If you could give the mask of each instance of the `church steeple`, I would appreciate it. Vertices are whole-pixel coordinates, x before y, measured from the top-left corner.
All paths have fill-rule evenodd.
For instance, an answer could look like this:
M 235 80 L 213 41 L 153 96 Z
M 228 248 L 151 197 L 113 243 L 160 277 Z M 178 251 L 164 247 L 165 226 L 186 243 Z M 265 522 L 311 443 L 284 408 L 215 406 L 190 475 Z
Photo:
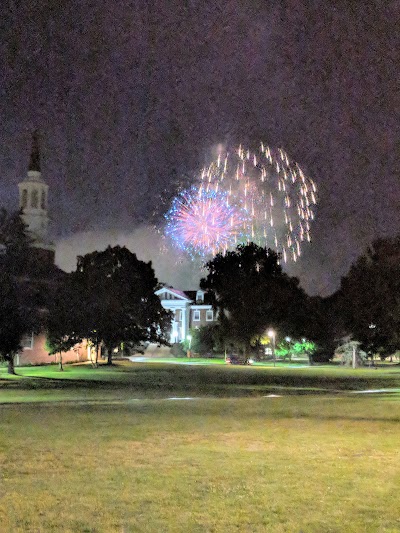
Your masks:
M 41 172 L 40 163 L 40 152 L 39 139 L 39 135 L 37 130 L 35 130 L 32 137 L 32 148 L 31 152 L 29 165 L 28 170 L 30 171 Z
M 23 181 L 18 184 L 19 190 L 19 205 L 22 212 L 22 218 L 27 225 L 30 233 L 34 240 L 34 246 L 41 248 L 49 244 L 48 237 L 48 223 L 49 221 L 47 212 L 48 198 L 48 186 L 42 178 L 40 168 L 40 152 L 38 131 L 35 131 L 33 135 L 31 152 L 27 176 Z

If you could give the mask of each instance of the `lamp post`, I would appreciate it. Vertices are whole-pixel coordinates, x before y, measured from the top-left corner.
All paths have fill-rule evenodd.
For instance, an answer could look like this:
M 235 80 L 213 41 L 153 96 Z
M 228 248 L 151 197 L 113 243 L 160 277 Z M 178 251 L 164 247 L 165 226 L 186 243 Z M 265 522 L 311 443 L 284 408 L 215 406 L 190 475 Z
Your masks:
M 376 325 L 375 323 L 371 323 L 369 326 L 370 331 L 371 335 L 369 336 L 370 338 L 370 344 L 372 344 L 375 331 Z M 372 366 L 374 366 L 374 355 L 371 349 L 370 348 L 371 356 L 371 360 L 370 365 L 372 362 Z
M 291 338 L 290 336 L 286 336 L 285 339 L 285 340 L 288 344 L 288 348 L 289 360 L 291 362 L 292 353 L 291 350 L 291 344 L 290 344 L 292 339 Z
M 273 363 L 275 368 L 276 363 L 275 352 L 275 343 L 276 333 L 273 329 L 269 329 L 267 333 L 268 337 L 271 339 L 272 347 Z

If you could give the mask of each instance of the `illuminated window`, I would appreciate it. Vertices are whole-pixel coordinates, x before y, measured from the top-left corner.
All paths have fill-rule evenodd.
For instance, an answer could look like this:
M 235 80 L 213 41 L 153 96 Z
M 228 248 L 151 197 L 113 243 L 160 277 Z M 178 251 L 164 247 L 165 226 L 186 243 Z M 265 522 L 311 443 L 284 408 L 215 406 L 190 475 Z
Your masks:
M 207 310 L 206 313 L 206 321 L 213 321 L 214 317 L 213 312 L 213 310 Z
M 200 321 L 200 310 L 194 310 L 193 313 L 193 321 Z

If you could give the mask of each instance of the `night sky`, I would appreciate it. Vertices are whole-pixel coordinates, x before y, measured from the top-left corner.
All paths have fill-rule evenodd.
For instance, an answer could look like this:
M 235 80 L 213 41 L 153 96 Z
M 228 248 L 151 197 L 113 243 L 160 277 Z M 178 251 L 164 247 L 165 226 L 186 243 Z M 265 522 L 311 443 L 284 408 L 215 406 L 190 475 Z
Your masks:
M 99 0 L 41 1 L 3 0 L 0 9 L 0 131 L 1 204 L 9 209 L 17 209 L 17 184 L 27 173 L 32 130 L 39 128 L 42 139 L 42 175 L 50 187 L 50 209 L 59 265 L 69 270 L 75 267 L 75 256 L 115 243 L 126 244 L 142 259 L 154 259 L 158 278 L 186 289 L 195 288 L 197 276 L 184 258 L 176 262 L 171 252 L 158 257 L 161 240 L 152 236 L 152 227 L 162 215 L 180 183 L 184 183 L 212 157 L 218 144 L 256 143 L 261 139 L 272 146 L 282 146 L 319 185 L 319 204 L 312 230 L 312 244 L 304 247 L 302 259 L 288 271 L 299 276 L 308 293 L 328 294 L 337 288 L 341 275 L 374 237 L 400 234 L 400 113 L 399 67 L 400 63 L 400 1 L 357 1 L 177 0 Z

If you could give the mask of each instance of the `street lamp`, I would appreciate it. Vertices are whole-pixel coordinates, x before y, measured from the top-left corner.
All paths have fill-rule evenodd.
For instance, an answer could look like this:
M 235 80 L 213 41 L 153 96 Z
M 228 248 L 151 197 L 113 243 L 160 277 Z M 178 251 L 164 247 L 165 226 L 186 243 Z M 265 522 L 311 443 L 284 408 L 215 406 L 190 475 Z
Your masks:
M 187 337 L 186 337 L 189 342 L 189 350 L 191 349 L 191 345 L 192 337 L 191 335 L 187 335 Z
M 372 323 L 368 326 L 371 331 L 370 340 L 370 348 L 369 352 L 371 353 L 371 357 L 372 365 L 374 365 L 374 355 L 372 351 L 371 346 L 373 339 L 375 331 L 376 325 L 375 323 Z M 371 362 L 370 363 L 371 365 Z
M 186 336 L 186 338 L 189 342 L 189 344 L 187 356 L 190 357 L 191 355 L 191 345 L 192 337 L 190 334 Z
M 273 360 L 274 368 L 276 363 L 275 354 L 275 343 L 276 333 L 273 329 L 269 329 L 267 333 L 268 337 L 271 339 L 272 345 L 272 350 Z
M 291 340 L 292 340 L 290 336 L 286 336 L 285 339 L 285 340 L 288 344 L 288 348 L 289 360 L 291 362 L 292 353 L 291 348 Z

